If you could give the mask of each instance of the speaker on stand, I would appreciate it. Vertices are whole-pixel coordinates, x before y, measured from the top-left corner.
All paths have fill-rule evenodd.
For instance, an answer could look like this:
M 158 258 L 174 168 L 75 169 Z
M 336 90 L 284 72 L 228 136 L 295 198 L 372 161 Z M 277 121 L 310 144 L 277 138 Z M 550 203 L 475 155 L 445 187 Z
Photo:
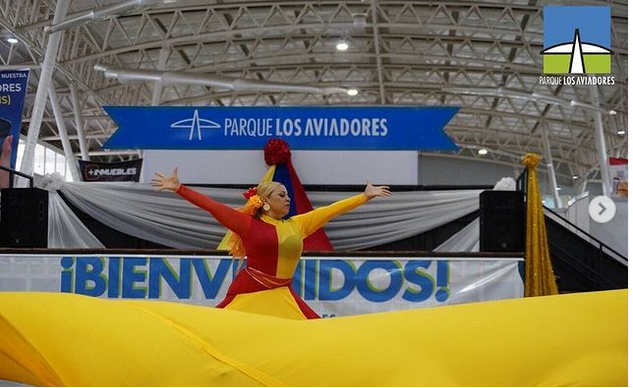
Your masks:
M 479 212 L 480 222 L 480 252 L 523 252 L 525 249 L 525 205 L 522 192 L 518 191 L 505 191 L 485 190 L 480 195 L 480 208 Z
M 48 226 L 48 191 L 36 188 L 9 188 L 0 190 L 0 246 L 14 248 L 47 248 Z

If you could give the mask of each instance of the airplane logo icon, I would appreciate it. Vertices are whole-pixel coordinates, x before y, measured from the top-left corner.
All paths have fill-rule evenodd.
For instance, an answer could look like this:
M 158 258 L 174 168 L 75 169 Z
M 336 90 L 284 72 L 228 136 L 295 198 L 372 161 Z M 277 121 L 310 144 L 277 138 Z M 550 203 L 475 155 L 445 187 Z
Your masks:
M 539 52 L 542 56 L 542 74 L 572 74 L 576 75 L 589 74 L 611 74 L 611 58 L 614 53 L 611 47 L 611 7 L 607 6 L 543 6 L 543 49 Z
M 568 73 L 573 74 L 586 74 L 585 58 L 584 54 L 601 55 L 610 55 L 614 52 L 607 48 L 594 44 L 581 42 L 579 29 L 575 29 L 574 38 L 573 42 L 567 42 L 553 46 L 541 51 L 541 54 L 562 55 L 571 56 Z
M 200 142 L 202 140 L 201 129 L 219 129 L 222 127 L 215 122 L 205 119 L 201 119 L 199 116 L 198 110 L 196 109 L 192 118 L 186 119 L 181 120 L 171 124 L 171 128 L 176 129 L 187 129 L 190 131 L 189 140 L 193 140 L 194 133 L 197 133 L 197 138 Z

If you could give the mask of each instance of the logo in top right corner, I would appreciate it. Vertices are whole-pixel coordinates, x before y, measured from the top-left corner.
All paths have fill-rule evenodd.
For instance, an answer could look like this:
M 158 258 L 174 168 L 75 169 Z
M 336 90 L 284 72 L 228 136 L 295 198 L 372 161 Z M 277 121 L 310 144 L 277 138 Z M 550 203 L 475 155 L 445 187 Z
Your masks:
M 610 47 L 611 13 L 610 7 L 606 6 L 546 6 L 544 10 L 543 39 L 543 49 L 541 53 L 543 57 L 543 74 L 611 74 L 611 56 L 613 52 Z

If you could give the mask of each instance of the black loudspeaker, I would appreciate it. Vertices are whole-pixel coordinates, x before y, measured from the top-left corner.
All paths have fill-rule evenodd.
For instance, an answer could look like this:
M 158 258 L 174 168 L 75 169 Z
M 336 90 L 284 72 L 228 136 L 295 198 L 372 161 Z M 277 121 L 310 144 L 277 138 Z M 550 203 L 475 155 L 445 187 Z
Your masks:
M 480 222 L 480 252 L 523 252 L 525 249 L 525 207 L 523 199 L 523 193 L 516 191 L 501 191 L 485 190 L 480 195 L 480 208 L 479 212 Z
M 4 247 L 21 248 L 47 248 L 48 224 L 48 191 L 36 188 L 10 188 L 0 190 L 0 246 Z

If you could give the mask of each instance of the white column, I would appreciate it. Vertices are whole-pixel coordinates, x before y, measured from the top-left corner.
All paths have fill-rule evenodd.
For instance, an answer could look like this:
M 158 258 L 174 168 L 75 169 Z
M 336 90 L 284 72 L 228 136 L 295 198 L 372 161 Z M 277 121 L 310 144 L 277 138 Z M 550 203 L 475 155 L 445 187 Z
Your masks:
M 608 159 L 602 119 L 600 110 L 596 110 L 592 112 L 594 117 L 594 136 L 599 163 L 603 190 L 603 195 L 607 196 L 611 196 L 611 187 L 610 176 L 608 168 Z M 589 86 L 592 102 L 595 107 L 600 108 L 600 100 L 596 84 Z
M 151 106 L 158 106 L 160 103 L 160 99 L 163 87 L 160 81 L 155 81 L 153 85 L 153 91 L 152 95 Z M 168 48 L 164 45 L 160 50 L 157 67 L 157 70 L 163 71 L 165 70 L 165 66 L 167 59 Z
M 580 185 L 579 195 L 583 193 L 587 190 L 587 183 L 588 179 L 587 178 L 583 178 Z
M 562 208 L 562 204 L 558 192 L 557 187 L 557 182 L 555 172 L 554 165 L 551 153 L 551 148 L 547 131 L 549 130 L 545 124 L 541 124 L 540 126 L 543 143 L 549 176 L 549 181 L 552 188 L 552 193 L 554 201 L 556 208 Z
M 24 154 L 20 170 L 25 173 L 31 175 L 33 174 L 35 147 L 38 139 L 49 87 L 51 81 L 62 32 L 51 33 L 48 40 L 44 58 L 42 65 L 37 89 L 33 105 L 33 109 L 26 140 Z M 70 0 L 58 0 L 53 19 L 53 24 L 61 22 L 65 17 Z
M 153 90 L 152 95 L 151 106 L 157 106 L 160 104 L 160 100 L 163 89 L 163 87 L 160 81 L 155 81 L 153 84 Z M 160 52 L 157 66 L 158 70 L 164 71 L 166 63 L 169 50 L 167 46 L 163 46 Z M 141 159 L 144 159 L 145 149 L 140 149 L 137 156 Z
M 77 88 L 72 83 L 70 84 L 71 98 L 72 102 L 76 128 L 77 132 L 81 155 L 82 160 L 86 161 L 90 160 L 83 124 L 80 107 Z
M 49 95 L 55 118 L 67 163 L 68 165 L 74 182 L 78 182 L 82 181 L 77 166 L 77 162 L 73 153 L 72 148 L 63 117 L 55 89 L 54 85 L 52 83 L 49 88 Z
M 376 65 L 378 77 L 379 85 L 380 97 L 380 101 L 381 105 L 385 105 L 385 91 L 383 79 L 382 59 L 379 44 L 379 37 L 377 9 L 375 0 L 371 5 L 372 9 L 372 18 L 373 26 L 372 26 L 374 45 L 374 50 L 376 57 Z

